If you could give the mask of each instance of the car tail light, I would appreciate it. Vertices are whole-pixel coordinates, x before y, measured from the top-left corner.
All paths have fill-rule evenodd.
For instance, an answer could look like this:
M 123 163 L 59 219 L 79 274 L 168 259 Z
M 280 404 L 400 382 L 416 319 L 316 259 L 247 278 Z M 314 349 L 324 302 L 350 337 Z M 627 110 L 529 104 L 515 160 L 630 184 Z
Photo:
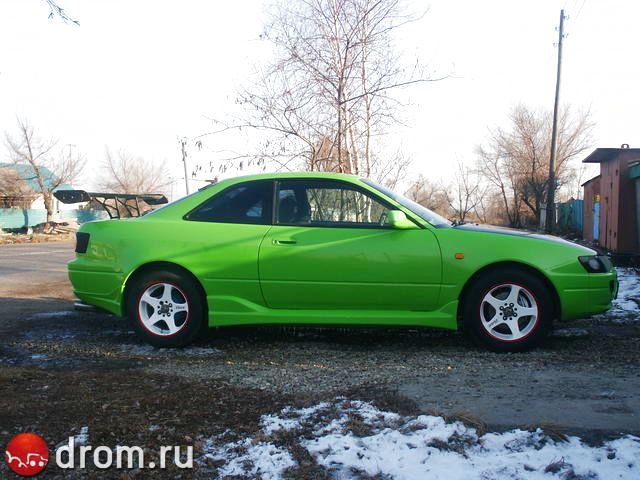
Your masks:
M 86 253 L 88 246 L 90 237 L 90 233 L 78 232 L 76 234 L 76 242 L 75 253 Z

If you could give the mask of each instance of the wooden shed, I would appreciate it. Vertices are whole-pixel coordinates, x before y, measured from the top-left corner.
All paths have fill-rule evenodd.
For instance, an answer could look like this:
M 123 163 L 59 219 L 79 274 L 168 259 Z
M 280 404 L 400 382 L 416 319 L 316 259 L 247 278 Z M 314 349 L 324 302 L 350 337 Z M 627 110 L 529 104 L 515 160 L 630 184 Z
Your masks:
M 640 161 L 640 149 L 632 148 L 624 145 L 620 148 L 598 148 L 583 160 L 583 163 L 600 163 L 600 175 L 591 179 L 583 184 L 584 190 L 584 234 L 586 239 L 597 241 L 602 246 L 612 251 L 620 253 L 640 253 L 638 216 L 639 212 L 636 200 L 635 181 L 631 176 L 630 165 Z

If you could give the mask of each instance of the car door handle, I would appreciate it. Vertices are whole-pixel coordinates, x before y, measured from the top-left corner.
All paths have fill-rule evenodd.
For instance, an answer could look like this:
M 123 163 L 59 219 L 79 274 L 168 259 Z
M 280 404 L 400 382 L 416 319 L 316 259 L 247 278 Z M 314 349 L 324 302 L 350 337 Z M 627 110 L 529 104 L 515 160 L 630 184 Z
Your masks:
M 295 240 L 280 240 L 274 239 L 272 242 L 273 245 L 293 245 L 297 243 Z

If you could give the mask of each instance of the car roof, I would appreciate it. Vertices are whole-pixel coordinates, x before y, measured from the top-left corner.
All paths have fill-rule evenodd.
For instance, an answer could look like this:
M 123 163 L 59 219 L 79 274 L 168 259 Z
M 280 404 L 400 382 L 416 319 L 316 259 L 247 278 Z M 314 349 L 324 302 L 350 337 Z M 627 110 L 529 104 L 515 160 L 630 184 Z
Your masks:
M 285 172 L 265 173 L 231 177 L 221 180 L 220 183 L 227 182 L 231 182 L 236 183 L 240 181 L 247 181 L 265 179 L 276 179 L 299 178 L 318 178 L 327 179 L 346 180 L 350 181 L 357 180 L 361 177 L 355 175 L 331 172 L 317 172 L 301 171 L 299 172 Z

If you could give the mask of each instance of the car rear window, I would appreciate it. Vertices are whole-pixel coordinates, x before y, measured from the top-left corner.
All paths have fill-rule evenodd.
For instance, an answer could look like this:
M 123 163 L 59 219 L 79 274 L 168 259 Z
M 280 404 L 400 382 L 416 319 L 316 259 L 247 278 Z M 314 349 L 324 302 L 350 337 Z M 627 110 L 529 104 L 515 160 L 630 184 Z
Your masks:
M 223 223 L 264 224 L 271 224 L 272 214 L 273 182 L 269 180 L 248 182 L 232 186 L 213 196 L 187 215 L 186 220 Z

